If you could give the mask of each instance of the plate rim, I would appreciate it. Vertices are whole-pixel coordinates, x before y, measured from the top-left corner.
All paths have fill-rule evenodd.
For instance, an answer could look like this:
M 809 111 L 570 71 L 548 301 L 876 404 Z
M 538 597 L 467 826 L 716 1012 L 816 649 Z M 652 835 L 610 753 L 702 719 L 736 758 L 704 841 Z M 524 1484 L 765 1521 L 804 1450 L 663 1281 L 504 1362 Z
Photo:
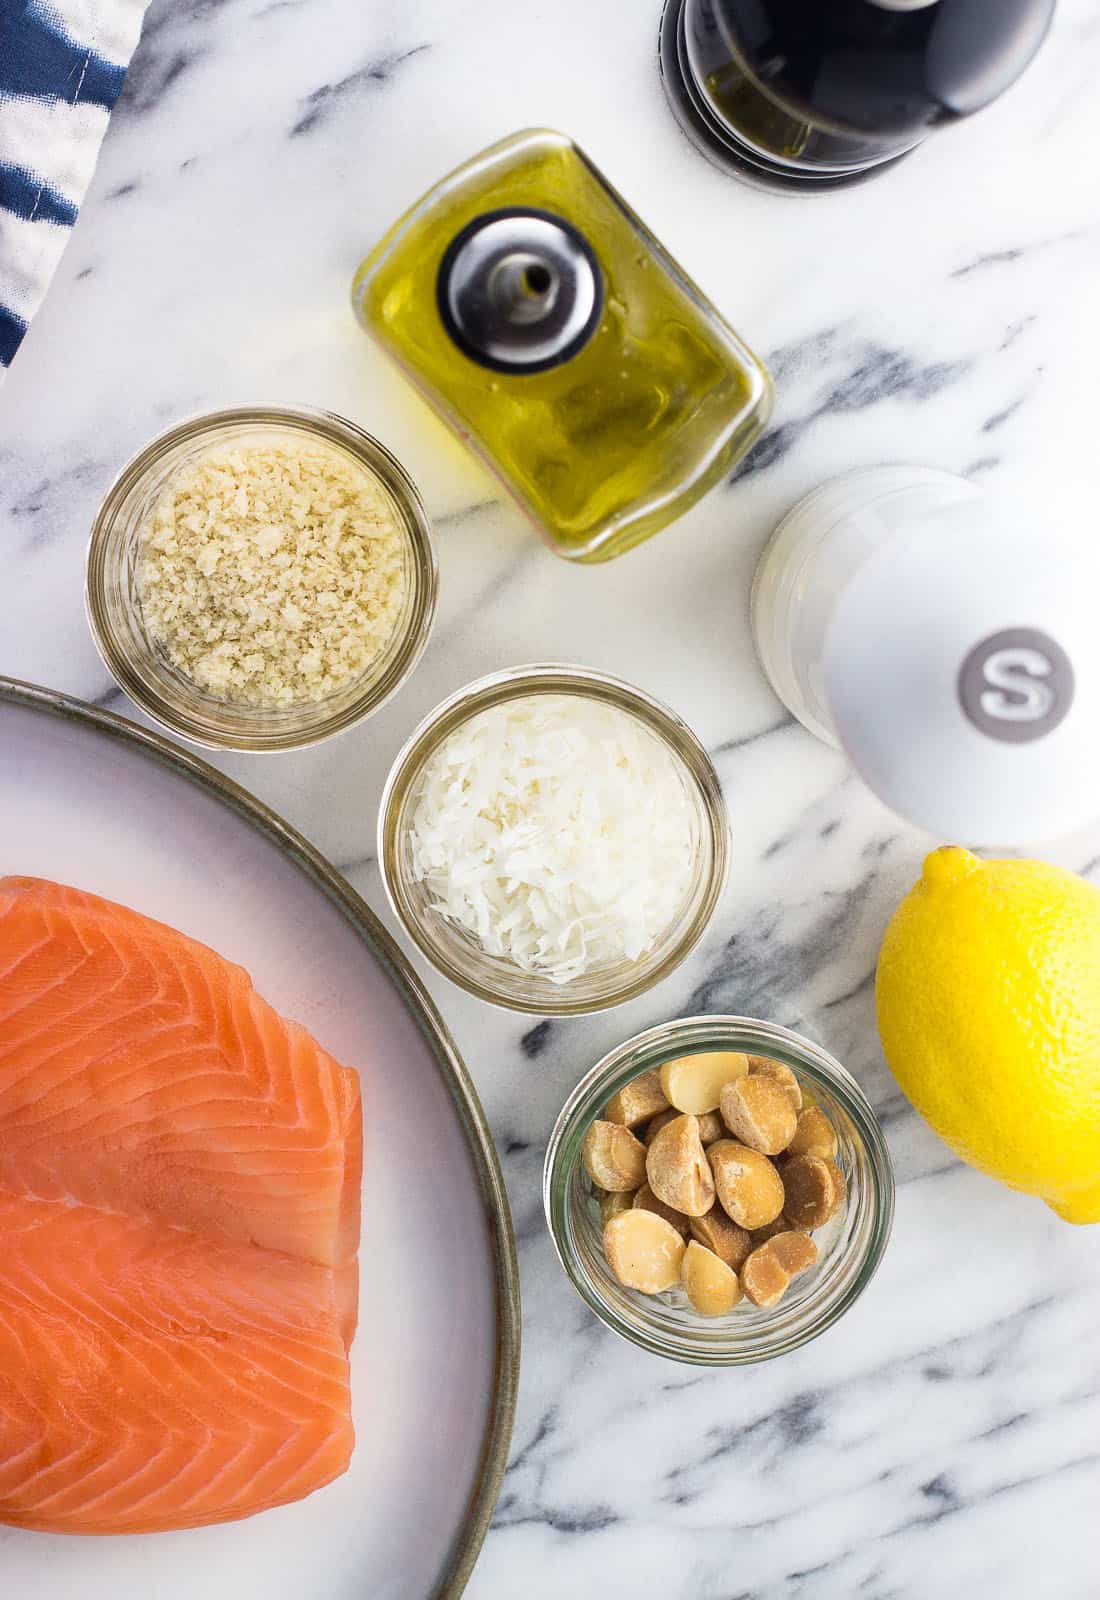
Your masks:
M 521 1302 L 515 1238 L 507 1192 L 489 1125 L 467 1066 L 438 1008 L 391 934 L 349 882 L 308 839 L 270 807 L 206 761 L 162 735 L 113 712 L 60 691 L 0 673 L 0 702 L 81 724 L 96 733 L 126 745 L 208 793 L 263 835 L 322 891 L 381 964 L 427 1042 L 459 1116 L 481 1194 L 493 1265 L 497 1327 L 492 1400 L 474 1489 L 462 1522 L 430 1600 L 459 1600 L 476 1563 L 499 1498 L 508 1459 L 517 1403 L 521 1337 Z

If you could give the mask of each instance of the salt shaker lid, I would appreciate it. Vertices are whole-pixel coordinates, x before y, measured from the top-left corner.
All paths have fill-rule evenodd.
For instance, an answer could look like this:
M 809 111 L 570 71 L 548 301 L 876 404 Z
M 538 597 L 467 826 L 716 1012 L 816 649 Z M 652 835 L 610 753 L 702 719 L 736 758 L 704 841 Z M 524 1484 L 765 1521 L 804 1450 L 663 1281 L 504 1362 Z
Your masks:
M 920 526 L 881 543 L 844 587 L 833 609 L 821 661 L 824 694 L 840 741 L 862 778 L 896 812 L 946 840 L 981 846 L 1023 846 L 1070 833 L 1100 817 L 1100 632 L 1095 615 L 1100 563 L 1092 550 L 984 497 L 974 497 L 925 515 Z

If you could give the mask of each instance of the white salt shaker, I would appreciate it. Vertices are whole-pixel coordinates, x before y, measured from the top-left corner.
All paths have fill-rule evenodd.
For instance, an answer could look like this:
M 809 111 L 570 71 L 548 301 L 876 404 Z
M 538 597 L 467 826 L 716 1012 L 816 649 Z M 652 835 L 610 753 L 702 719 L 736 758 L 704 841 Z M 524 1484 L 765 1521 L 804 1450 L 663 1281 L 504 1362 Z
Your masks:
M 777 694 L 812 734 L 844 750 L 868 786 L 895 812 L 944 839 L 981 846 L 1013 847 L 1064 835 L 1100 816 L 1100 567 L 1096 554 L 958 477 L 931 469 L 898 466 L 855 472 L 825 485 L 798 504 L 777 529 L 758 566 L 752 597 L 752 624 L 759 657 Z

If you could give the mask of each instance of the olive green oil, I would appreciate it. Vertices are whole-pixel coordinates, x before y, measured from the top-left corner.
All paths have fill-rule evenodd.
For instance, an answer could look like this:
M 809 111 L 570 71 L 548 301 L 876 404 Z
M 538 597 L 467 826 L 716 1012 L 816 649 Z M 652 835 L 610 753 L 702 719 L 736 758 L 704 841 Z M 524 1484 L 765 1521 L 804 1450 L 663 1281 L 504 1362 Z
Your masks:
M 619 555 L 673 521 L 730 470 L 757 438 L 771 410 L 771 384 L 766 370 L 572 142 L 560 134 L 535 129 L 497 144 L 444 180 L 404 216 L 363 263 L 352 287 L 357 315 L 453 427 L 496 471 L 554 550 L 566 559 L 593 562 Z M 462 241 L 487 221 L 515 233 L 516 247 L 486 262 L 483 277 L 466 285 L 444 280 L 456 255 L 465 269 Z M 477 344 L 487 299 L 505 292 L 492 330 Z M 473 333 L 449 313 L 448 293 L 463 297 Z M 540 238 L 550 229 L 560 256 L 542 258 Z

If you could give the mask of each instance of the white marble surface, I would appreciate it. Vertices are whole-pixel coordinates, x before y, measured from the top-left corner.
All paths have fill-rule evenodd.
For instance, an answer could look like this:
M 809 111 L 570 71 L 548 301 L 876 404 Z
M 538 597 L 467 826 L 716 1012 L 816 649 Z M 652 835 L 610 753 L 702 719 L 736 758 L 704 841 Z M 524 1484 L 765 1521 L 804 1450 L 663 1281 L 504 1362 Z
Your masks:
M 773 524 L 798 496 L 835 471 L 885 460 L 928 461 L 1033 500 L 1037 519 L 1072 518 L 1092 537 L 1100 328 L 1100 186 L 1093 154 L 1100 26 L 1095 0 L 1065 0 L 1042 58 L 1007 99 L 870 186 L 810 202 L 747 192 L 710 169 L 685 143 L 663 105 L 653 63 L 658 0 L 309 0 L 154 0 L 143 44 L 59 278 L 0 396 L 0 668 L 122 709 L 87 637 L 81 602 L 83 545 L 96 503 L 116 467 L 150 435 L 183 413 L 251 398 L 319 403 L 353 416 L 388 442 L 420 482 L 439 531 L 443 593 L 435 640 L 413 681 L 376 720 L 345 739 L 300 757 L 221 763 L 308 833 L 382 909 L 371 841 L 385 767 L 414 718 L 476 672 L 536 657 L 571 658 L 621 673 L 675 704 L 714 751 L 735 820 L 736 862 L 724 908 L 694 959 L 659 990 L 619 1014 L 537 1029 L 431 984 L 468 1057 L 499 1141 L 521 1247 L 526 1346 L 512 1467 L 470 1594 L 476 1600 L 657 1596 L 665 1600 L 936 1600 L 945 1594 L 1083 1600 L 1100 1592 L 1100 1552 L 1092 1519 L 1100 1486 L 1100 1268 L 1096 1239 L 961 1167 L 904 1105 L 880 1059 L 869 983 L 883 926 L 931 841 L 900 824 L 782 713 L 755 668 L 744 615 L 752 564 Z M 585 571 L 556 562 L 352 324 L 346 290 L 357 260 L 399 210 L 456 160 L 506 132 L 539 121 L 576 136 L 775 369 L 780 394 L 773 429 L 749 474 L 623 563 Z M 899 1176 L 897 1231 L 878 1280 L 825 1339 L 767 1368 L 714 1377 L 659 1362 L 613 1340 L 573 1297 L 552 1256 L 538 1200 L 542 1145 L 567 1089 L 596 1056 L 637 1026 L 695 1009 L 746 1011 L 801 1027 L 849 1063 L 883 1116 Z M 1096 872 L 1100 831 L 1046 853 Z

